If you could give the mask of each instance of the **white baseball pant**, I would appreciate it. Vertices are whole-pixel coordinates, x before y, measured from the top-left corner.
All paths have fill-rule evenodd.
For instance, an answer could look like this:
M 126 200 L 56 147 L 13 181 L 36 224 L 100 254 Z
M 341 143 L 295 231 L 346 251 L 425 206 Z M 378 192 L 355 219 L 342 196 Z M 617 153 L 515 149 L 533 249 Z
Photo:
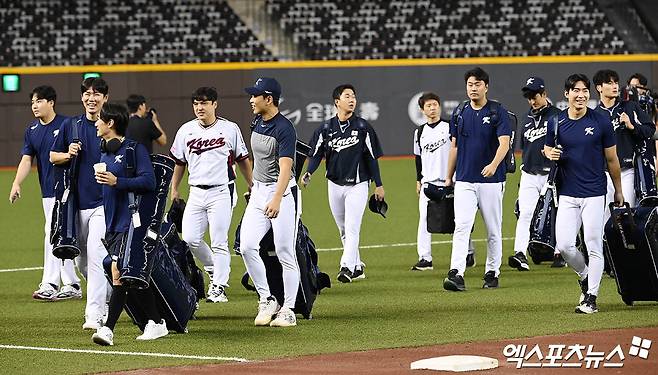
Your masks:
M 96 320 L 101 318 L 105 313 L 105 308 L 108 288 L 111 287 L 106 278 L 103 266 L 103 259 L 109 254 L 101 241 L 105 234 L 106 227 L 103 206 L 98 207 L 79 211 L 78 220 L 78 242 L 81 252 L 80 256 L 76 260 L 76 264 L 81 272 L 86 277 L 87 283 L 87 299 L 85 311 L 85 317 Z
M 339 186 L 328 179 L 328 195 L 330 208 L 338 229 L 343 247 L 343 252 L 340 262 L 340 267 L 346 267 L 352 271 L 362 267 L 359 249 L 360 231 L 362 220 L 368 197 L 369 180 L 353 185 Z
M 192 252 L 206 254 L 208 245 L 202 240 L 206 230 L 209 226 L 211 243 L 212 261 L 214 273 L 212 283 L 220 286 L 227 287 L 229 278 L 231 257 L 228 245 L 228 231 L 230 226 L 235 197 L 233 190 L 233 183 L 227 184 L 205 190 L 194 186 L 190 186 L 190 191 L 182 221 L 182 238 L 189 245 Z
M 424 188 L 428 186 L 425 182 L 421 187 L 421 191 L 419 197 L 419 221 L 417 235 L 417 245 L 418 259 L 420 260 L 424 259 L 431 262 L 432 261 L 431 244 L 431 234 L 427 230 L 427 206 L 429 199 L 424 192 Z M 469 235 L 469 245 L 468 254 L 474 254 L 474 246 Z
M 42 202 L 45 218 L 44 260 L 44 267 L 41 284 L 49 283 L 59 287 L 61 281 L 61 285 L 80 284 L 80 280 L 76 273 L 73 260 L 65 260 L 63 261 L 52 254 L 52 245 L 50 241 L 52 214 L 55 202 L 55 197 L 43 198 Z
M 521 176 L 518 194 L 519 209 L 520 213 L 517 222 L 515 234 L 514 253 L 522 252 L 526 256 L 530 235 L 530 227 L 533 214 L 540 196 L 541 190 L 548 180 L 548 175 L 534 175 L 521 171 Z
M 283 270 L 284 301 L 282 306 L 292 309 L 294 308 L 297 294 L 300 283 L 300 272 L 296 256 L 296 246 L 297 228 L 301 205 L 301 196 L 294 180 L 291 181 L 282 198 L 280 205 L 280 210 L 276 218 L 269 219 L 265 213 L 265 206 L 271 201 L 276 189 L 276 183 L 263 183 L 254 181 L 249 202 L 244 213 L 240 234 L 240 250 L 248 273 L 254 283 L 261 301 L 265 301 L 271 294 L 266 275 L 265 265 L 259 254 L 260 242 L 266 233 L 272 228 L 275 251 Z
M 624 197 L 624 201 L 629 203 L 630 207 L 634 207 L 637 205 L 637 201 L 635 193 L 635 186 L 634 182 L 635 174 L 633 168 L 621 170 L 622 193 Z M 611 178 L 608 172 L 606 172 L 607 186 L 607 192 L 606 196 L 605 207 L 609 207 L 609 203 L 614 202 L 614 186 Z M 604 223 L 606 223 L 610 217 L 610 213 L 609 209 L 605 209 L 604 219 Z
M 450 269 L 457 269 L 459 275 L 463 275 L 466 267 L 466 257 L 468 253 L 468 246 L 471 229 L 474 223 L 478 207 L 484 220 L 487 231 L 487 259 L 484 272 L 493 271 L 498 278 L 502 257 L 502 204 L 505 182 L 491 183 L 473 183 L 458 181 L 455 184 L 454 198 L 455 216 L 455 230 L 453 238 Z
M 605 196 L 600 196 L 584 198 L 578 198 L 562 195 L 559 199 L 559 207 L 556 219 L 556 246 L 567 263 L 582 279 L 588 276 L 588 294 L 597 295 L 604 268 L 603 247 L 603 240 L 605 201 Z M 589 257 L 589 268 L 585 262 L 585 256 L 576 248 L 576 237 L 582 225 L 584 232 L 584 239 Z

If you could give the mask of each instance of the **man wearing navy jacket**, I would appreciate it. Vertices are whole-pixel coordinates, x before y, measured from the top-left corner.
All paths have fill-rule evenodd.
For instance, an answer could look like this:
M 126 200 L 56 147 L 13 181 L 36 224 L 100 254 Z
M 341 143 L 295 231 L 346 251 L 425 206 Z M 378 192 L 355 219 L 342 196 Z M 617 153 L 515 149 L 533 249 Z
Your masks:
M 552 105 L 548 100 L 543 78 L 534 76 L 528 78 L 522 89 L 523 96 L 527 99 L 530 108 L 521 132 L 522 163 L 518 197 L 519 209 L 519 216 L 516 227 L 514 247 L 514 254 L 508 258 L 508 265 L 521 271 L 529 270 L 527 258 L 531 220 L 543 187 L 547 181 L 551 163 L 543 154 L 548 122 L 561 111 Z M 565 267 L 565 263 L 559 252 L 555 251 L 552 267 Z
M 335 88 L 332 95 L 338 114 L 316 129 L 310 143 L 311 153 L 308 168 L 301 182 L 306 185 L 324 157 L 326 164 L 326 176 L 328 180 L 328 192 L 331 211 L 339 230 L 344 249 L 340 262 L 340 269 L 337 278 L 340 282 L 346 283 L 365 278 L 359 250 L 359 238 L 362 219 L 368 197 L 369 187 L 371 180 L 375 185 L 374 194 L 377 200 L 383 200 L 385 194 L 377 159 L 383 155 L 382 149 L 375 131 L 367 121 L 355 114 L 357 101 L 355 88 L 348 83 Z
M 106 228 L 105 241 L 109 253 L 112 259 L 111 269 L 113 286 L 107 321 L 91 338 L 98 345 L 113 345 L 113 329 L 126 303 L 128 293 L 134 293 L 138 302 L 149 318 L 142 335 L 138 336 L 137 340 L 153 340 L 168 334 L 166 324 L 158 312 L 154 295 L 151 287 L 144 289 L 129 289 L 120 282 L 120 275 L 117 265 L 117 259 L 128 238 L 132 217 L 129 197 L 130 193 L 139 194 L 155 190 L 156 181 L 148 151 L 144 145 L 125 138 L 125 134 L 128 123 L 128 113 L 124 106 L 115 104 L 105 103 L 96 122 L 97 135 L 103 139 L 101 146 L 102 152 L 100 162 L 106 169 L 100 168 L 95 173 L 96 182 L 102 186 Z M 134 152 L 134 176 L 128 173 L 128 152 Z M 138 248 L 131 248 L 131 251 L 144 251 Z

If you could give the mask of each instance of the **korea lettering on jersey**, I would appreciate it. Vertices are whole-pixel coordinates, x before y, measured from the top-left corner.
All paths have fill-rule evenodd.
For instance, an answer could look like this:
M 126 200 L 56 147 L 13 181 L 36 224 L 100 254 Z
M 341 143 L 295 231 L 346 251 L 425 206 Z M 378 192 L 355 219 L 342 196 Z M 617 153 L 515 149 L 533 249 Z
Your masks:
M 422 183 L 439 182 L 445 182 L 447 171 L 447 163 L 451 146 L 451 142 L 449 128 L 449 123 L 442 121 L 432 128 L 425 124 L 419 140 L 418 133 L 420 128 L 416 130 L 414 137 L 414 154 L 421 157 L 422 167 Z
M 235 179 L 233 164 L 248 157 L 248 151 L 238 126 L 234 123 L 219 117 L 214 124 L 204 127 L 196 119 L 183 124 L 177 133 L 171 149 L 171 155 L 180 163 L 187 163 L 189 172 L 188 184 L 193 185 L 223 185 Z
M 381 147 L 374 131 L 369 124 L 360 118 L 354 116 L 344 124 L 339 123 L 336 117 L 332 118 L 329 122 L 316 130 L 310 143 L 314 150 L 312 158 L 325 157 L 327 165 L 326 178 L 339 185 L 352 185 L 375 178 L 369 164 L 382 155 Z

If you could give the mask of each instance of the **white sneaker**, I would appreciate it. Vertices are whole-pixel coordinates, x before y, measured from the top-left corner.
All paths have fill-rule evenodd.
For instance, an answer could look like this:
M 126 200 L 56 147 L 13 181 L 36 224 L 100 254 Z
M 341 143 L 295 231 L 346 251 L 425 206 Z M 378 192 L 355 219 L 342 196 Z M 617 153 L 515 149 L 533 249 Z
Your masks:
M 92 341 L 98 345 L 107 346 L 113 346 L 113 334 L 112 330 L 105 326 L 98 329 L 92 336 Z
M 211 303 L 223 303 L 228 302 L 228 299 L 226 295 L 224 287 L 212 284 L 211 285 L 206 298 L 206 302 Z
M 55 296 L 54 299 L 57 300 L 78 299 L 82 299 L 82 291 L 79 285 L 75 284 L 70 284 L 68 285 L 64 285 L 60 290 Z
M 280 311 L 280 307 L 276 300 L 275 296 L 269 296 L 266 301 L 260 301 L 258 307 L 258 313 L 253 323 L 257 326 L 264 326 L 268 325 L 272 321 L 272 317 Z
M 100 329 L 103 325 L 102 320 L 102 318 L 98 317 L 97 318 L 85 316 L 85 323 L 81 327 L 85 330 L 96 330 Z
M 57 289 L 49 283 L 41 283 L 36 291 L 34 291 L 32 296 L 34 299 L 48 301 L 52 301 L 55 297 L 57 293 Z
M 270 322 L 270 327 L 287 327 L 296 326 L 296 317 L 294 313 L 291 309 L 285 307 L 280 310 L 275 319 Z
M 168 331 L 165 320 L 163 318 L 160 324 L 156 324 L 153 320 L 149 320 L 144 330 L 143 334 L 135 338 L 138 340 L 153 340 L 167 335 Z

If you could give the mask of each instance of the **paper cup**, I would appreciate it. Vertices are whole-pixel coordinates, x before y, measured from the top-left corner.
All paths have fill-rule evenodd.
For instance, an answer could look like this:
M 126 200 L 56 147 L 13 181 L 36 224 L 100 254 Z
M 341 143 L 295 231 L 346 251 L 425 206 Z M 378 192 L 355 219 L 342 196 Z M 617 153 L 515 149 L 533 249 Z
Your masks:
M 106 170 L 106 164 L 107 163 L 101 162 L 93 165 L 94 170 L 96 173 L 105 172 Z

